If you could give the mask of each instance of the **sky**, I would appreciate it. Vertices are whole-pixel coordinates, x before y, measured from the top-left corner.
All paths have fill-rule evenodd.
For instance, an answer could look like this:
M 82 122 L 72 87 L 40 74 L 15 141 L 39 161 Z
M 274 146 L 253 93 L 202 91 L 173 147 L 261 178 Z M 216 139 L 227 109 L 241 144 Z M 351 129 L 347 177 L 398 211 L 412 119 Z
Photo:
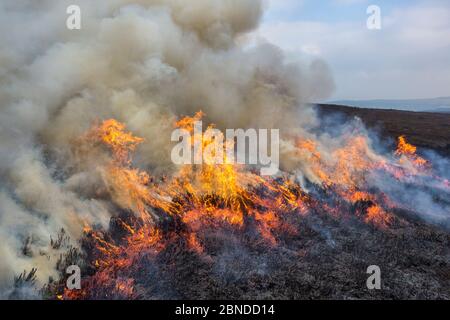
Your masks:
M 291 60 L 300 60 L 319 58 L 324 59 L 332 71 L 336 85 L 335 93 L 327 100 L 358 99 L 411 99 L 450 96 L 450 0 L 267 0 L 268 8 L 260 29 L 254 35 L 256 39 L 270 42 L 284 49 Z M 366 23 L 369 16 L 367 9 L 369 5 L 377 5 L 381 10 L 381 30 L 369 30 Z

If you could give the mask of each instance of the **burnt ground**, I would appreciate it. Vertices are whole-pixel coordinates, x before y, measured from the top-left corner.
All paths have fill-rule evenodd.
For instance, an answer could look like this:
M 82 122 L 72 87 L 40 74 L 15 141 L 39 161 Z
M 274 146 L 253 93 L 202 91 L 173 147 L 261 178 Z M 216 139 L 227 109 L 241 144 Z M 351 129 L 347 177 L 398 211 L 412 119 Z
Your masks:
M 379 132 L 383 137 L 388 138 L 394 141 L 401 135 L 407 136 L 409 142 L 421 149 L 431 149 L 436 151 L 446 157 L 450 157 L 450 113 L 435 113 L 413 112 L 394 110 L 368 109 L 359 108 L 335 105 L 328 105 L 324 104 L 317 107 L 321 115 L 339 114 L 347 118 L 356 116 L 362 119 L 368 128 L 374 129 Z
M 340 215 L 332 215 L 323 207 L 315 207 L 312 212 L 304 216 L 294 212 L 279 212 L 281 219 L 295 231 L 275 231 L 277 245 L 271 245 L 262 239 L 250 217 L 242 231 L 225 224 L 204 227 L 199 234 L 199 240 L 204 249 L 203 254 L 189 248 L 183 235 L 172 231 L 167 232 L 165 249 L 157 253 L 151 250 L 142 252 L 133 259 L 132 267 L 118 270 L 110 274 L 113 279 L 133 279 L 134 292 L 131 297 L 115 291 L 114 281 L 105 285 L 100 285 L 86 293 L 84 299 L 295 299 L 450 299 L 450 223 L 431 224 L 419 219 L 416 213 L 398 209 L 391 212 L 393 219 L 386 228 L 365 221 L 368 204 L 360 201 L 354 205 L 344 204 L 332 194 L 317 190 L 316 196 L 327 202 L 330 207 L 340 206 Z M 370 127 L 375 128 L 394 141 L 400 135 L 405 134 L 411 142 L 422 148 L 435 149 L 445 156 L 449 155 L 450 131 L 450 115 L 382 110 L 370 110 L 331 106 L 319 106 L 320 111 L 329 114 L 335 111 L 350 117 L 357 115 Z M 381 268 L 382 290 L 369 290 L 366 285 L 367 267 L 374 264 Z M 448 192 L 443 198 L 446 203 L 450 203 Z M 49 298 L 54 297 L 55 292 L 49 292 Z M 92 267 L 89 273 L 95 274 Z M 116 236 L 122 233 L 116 230 Z
M 425 226 L 416 225 L 391 232 L 379 232 L 369 226 L 346 221 L 345 226 L 326 217 L 321 221 L 328 233 L 326 237 L 314 226 L 316 218 L 307 218 L 298 226 L 302 233 L 282 245 L 271 249 L 243 246 L 234 240 L 224 243 L 220 250 L 210 252 L 211 259 L 201 258 L 189 251 L 179 250 L 179 246 L 173 246 L 160 259 L 173 261 L 172 264 L 160 263 L 154 264 L 146 262 L 153 276 L 148 278 L 145 268 L 137 279 L 143 289 L 143 295 L 139 298 L 150 299 L 172 298 L 197 299 L 450 299 L 450 276 L 449 235 Z M 382 290 L 368 290 L 366 286 L 367 266 L 377 264 L 382 270 Z
M 183 249 L 181 243 L 174 243 L 158 256 L 144 264 L 152 269 L 153 276 L 148 279 L 145 267 L 136 279 L 142 289 L 140 298 L 149 299 L 371 299 L 450 299 L 450 234 L 445 227 L 432 225 L 418 219 L 414 213 L 399 211 L 393 212 L 396 221 L 388 228 L 384 229 L 364 222 L 361 218 L 354 215 L 354 208 L 350 208 L 347 218 L 337 217 L 318 211 L 289 223 L 298 229 L 298 234 L 280 235 L 278 246 L 270 247 L 253 241 L 251 229 L 242 234 L 224 231 L 218 233 L 216 229 L 205 231 L 202 242 L 205 247 L 205 255 L 201 256 L 191 251 Z M 385 137 L 395 141 L 399 135 L 406 135 L 409 141 L 420 148 L 433 149 L 447 158 L 450 154 L 450 114 L 419 113 L 389 110 L 375 110 L 323 105 L 318 107 L 321 112 L 329 114 L 337 112 L 346 117 L 359 116 L 369 128 L 375 129 Z M 382 273 L 382 290 L 367 290 L 367 267 L 371 265 L 379 265 Z
M 237 231 L 225 225 L 205 228 L 201 233 L 200 240 L 206 250 L 201 254 L 187 248 L 185 238 L 171 235 L 166 248 L 161 253 L 143 252 L 135 260 L 131 269 L 119 271 L 115 276 L 119 278 L 133 278 L 135 291 L 134 299 L 238 299 L 432 299 L 450 299 L 450 234 L 439 228 L 430 226 L 417 220 L 408 212 L 394 212 L 395 218 L 387 229 L 363 222 L 363 216 L 355 213 L 365 205 L 360 203 L 358 208 L 349 208 L 344 216 L 335 217 L 320 210 L 303 217 L 291 212 L 284 215 L 286 222 L 297 230 L 297 234 L 277 232 L 277 245 L 271 246 L 260 239 L 249 221 L 244 231 Z M 369 275 L 365 272 L 370 264 L 381 267 L 382 290 L 367 290 L 366 282 Z M 92 291 L 86 298 L 91 299 L 131 298 L 114 293 L 112 286 Z

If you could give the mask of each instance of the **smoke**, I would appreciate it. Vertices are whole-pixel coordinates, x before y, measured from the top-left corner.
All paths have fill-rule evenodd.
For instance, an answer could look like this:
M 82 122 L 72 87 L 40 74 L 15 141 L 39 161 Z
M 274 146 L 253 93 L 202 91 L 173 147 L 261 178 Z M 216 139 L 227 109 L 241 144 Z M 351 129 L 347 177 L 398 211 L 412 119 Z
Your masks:
M 155 175 L 170 174 L 176 169 L 170 160 L 173 124 L 180 116 L 192 115 L 201 109 L 206 115 L 205 122 L 214 123 L 220 128 L 271 128 L 282 129 L 281 153 L 282 169 L 295 174 L 306 191 L 310 182 L 321 185 L 326 177 L 340 183 L 362 183 L 390 195 L 393 201 L 404 207 L 415 202 L 417 211 L 429 214 L 427 219 L 440 223 L 448 218 L 448 188 L 435 193 L 443 184 L 428 176 L 412 181 L 409 185 L 375 171 L 368 175 L 366 169 L 375 164 L 395 164 L 399 167 L 412 165 L 407 160 L 402 166 L 378 148 L 377 142 L 358 120 L 345 123 L 341 120 L 319 121 L 309 102 L 327 97 L 333 89 L 333 80 L 326 63 L 320 60 L 297 63 L 288 62 L 280 49 L 268 43 L 253 44 L 248 42 L 247 35 L 257 28 L 263 13 L 264 3 L 258 0 L 104 0 L 100 1 L 4 0 L 0 3 L 0 29 L 9 31 L 0 34 L 0 244 L 0 296 L 8 296 L 13 288 L 14 276 L 37 267 L 37 280 L 41 285 L 58 276 L 55 264 L 64 248 L 52 246 L 51 241 L 63 228 L 75 246 L 86 225 L 107 228 L 110 218 L 117 212 L 112 189 L 102 171 L 109 157 L 101 148 L 86 149 L 79 140 L 95 122 L 112 118 L 124 123 L 130 131 L 144 139 L 134 159 L 136 166 Z M 66 28 L 66 8 L 73 4 L 80 5 L 82 14 L 82 30 L 71 31 Z M 430 154 L 430 160 L 436 161 L 438 174 L 444 177 L 449 168 L 447 159 Z M 335 243 L 330 234 L 317 223 L 316 228 L 333 248 Z M 224 251 L 219 270 L 237 255 Z M 315 144 L 302 149 L 298 147 L 296 136 L 303 141 L 314 140 Z
M 170 134 L 174 120 L 181 115 L 190 115 L 201 109 L 206 113 L 207 119 L 220 127 L 307 128 L 317 123 L 314 113 L 305 103 L 328 95 L 334 84 L 325 62 L 317 61 L 303 65 L 288 63 L 280 49 L 267 43 L 250 46 L 245 41 L 245 34 L 257 28 L 263 12 L 263 3 L 259 0 L 147 0 L 59 1 L 5 0 L 0 3 L 0 28 L 5 31 L 0 34 L 0 217 L 0 290 L 5 295 L 11 287 L 14 276 L 34 267 L 38 267 L 37 280 L 42 284 L 55 275 L 54 264 L 60 252 L 50 247 L 50 239 L 63 227 L 74 242 L 79 237 L 85 224 L 107 226 L 112 213 L 107 199 L 97 198 L 92 195 L 105 183 L 96 169 L 102 161 L 101 157 L 90 157 L 80 160 L 75 154 L 77 139 L 96 121 L 112 117 L 125 123 L 129 129 L 145 139 L 137 157 L 138 165 L 155 173 L 170 172 Z M 82 14 L 82 30 L 66 30 L 66 8 L 73 4 L 80 5 Z M 23 248 L 25 242 L 29 247 L 25 255 Z

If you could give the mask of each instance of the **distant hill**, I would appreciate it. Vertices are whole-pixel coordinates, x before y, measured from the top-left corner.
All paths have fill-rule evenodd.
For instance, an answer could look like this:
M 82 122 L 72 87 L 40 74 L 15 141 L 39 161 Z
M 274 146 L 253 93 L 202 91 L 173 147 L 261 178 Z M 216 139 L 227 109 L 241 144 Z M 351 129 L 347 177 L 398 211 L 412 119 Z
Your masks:
M 349 118 L 356 116 L 360 118 L 369 128 L 380 129 L 383 137 L 391 139 L 395 141 L 400 135 L 406 135 L 407 139 L 421 149 L 433 149 L 446 157 L 450 157 L 450 113 L 438 113 L 426 112 L 428 113 L 393 110 L 387 110 L 360 108 L 336 105 L 329 105 L 323 104 L 316 107 L 321 116 L 337 113 Z
M 349 100 L 333 101 L 328 103 L 330 104 L 343 105 L 362 108 L 383 109 L 391 109 L 408 111 L 423 112 L 427 112 L 450 113 L 450 97 L 439 97 L 441 98 L 425 99 L 395 100 Z

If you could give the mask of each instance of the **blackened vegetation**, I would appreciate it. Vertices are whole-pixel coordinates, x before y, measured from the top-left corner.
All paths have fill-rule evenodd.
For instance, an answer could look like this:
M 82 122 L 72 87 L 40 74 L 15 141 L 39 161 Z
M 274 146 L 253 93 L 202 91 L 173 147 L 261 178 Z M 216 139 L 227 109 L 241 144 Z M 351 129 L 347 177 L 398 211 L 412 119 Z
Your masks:
M 322 204 L 311 199 L 305 201 L 310 209 L 307 214 L 281 209 L 277 214 L 282 224 L 273 234 L 276 240 L 276 245 L 262 238 L 257 222 L 253 216 L 246 214 L 243 228 L 237 228 L 224 221 L 207 224 L 197 233 L 203 252 L 194 251 L 187 243 L 186 231 L 188 227 L 177 219 L 167 222 L 163 237 L 166 246 L 160 252 L 144 251 L 134 258 L 131 267 L 116 269 L 108 275 L 112 279 L 133 279 L 133 291 L 130 295 L 119 294 L 111 283 L 93 282 L 82 298 L 89 299 L 450 299 L 450 234 L 442 229 L 419 220 L 414 213 L 397 210 L 386 228 L 366 221 L 367 209 L 373 205 L 370 201 L 360 201 L 355 204 L 347 203 L 332 193 L 317 189 L 317 193 L 324 192 L 323 196 L 328 196 L 328 203 Z M 119 217 L 112 220 L 110 231 L 104 236 L 108 241 L 117 245 L 123 245 L 127 231 L 123 222 L 136 228 L 142 223 L 130 213 L 122 212 Z M 367 268 L 371 265 L 379 265 L 382 272 L 382 290 L 370 290 L 366 288 Z M 95 275 L 96 269 L 93 265 L 96 257 L 93 239 L 88 236 L 83 241 L 83 247 L 87 255 L 86 276 Z M 339 215 L 331 214 L 328 206 L 338 209 Z M 270 191 L 259 190 L 261 196 L 270 196 Z M 178 205 L 190 206 L 180 199 Z
M 21 253 L 24 257 L 31 258 L 36 255 L 49 259 L 47 255 L 60 252 L 55 266 L 57 273 L 56 278 L 49 277 L 47 284 L 41 288 L 37 286 L 37 277 L 36 275 L 39 270 L 35 267 L 30 270 L 25 270 L 20 274 L 15 277 L 13 289 L 7 298 L 15 300 L 26 299 L 55 298 L 56 289 L 65 283 L 66 276 L 66 268 L 72 264 L 83 265 L 85 260 L 83 254 L 77 249 L 70 244 L 70 239 L 63 228 L 61 229 L 53 240 L 50 236 L 49 248 L 49 252 L 33 252 L 32 247 L 33 237 L 27 237 L 23 242 Z
M 425 221 L 412 209 L 387 210 L 393 215 L 384 227 L 367 220 L 368 210 L 375 204 L 370 200 L 362 200 L 352 204 L 341 198 L 332 190 L 310 185 L 310 197 L 306 198 L 307 214 L 281 206 L 276 214 L 282 223 L 271 232 L 275 240 L 275 244 L 262 237 L 259 222 L 244 209 L 253 207 L 264 215 L 265 207 L 243 200 L 244 224 L 240 229 L 224 221 L 205 223 L 196 232 L 202 251 L 193 250 L 188 241 L 189 226 L 185 225 L 179 216 L 154 209 L 152 213 L 159 218 L 157 227 L 162 231 L 163 250 L 144 250 L 134 257 L 131 266 L 112 270 L 106 274 L 110 281 L 94 278 L 99 271 L 96 261 L 100 255 L 92 233 L 87 233 L 81 241 L 82 254 L 71 247 L 59 260 L 60 279 L 51 281 L 43 290 L 45 298 L 55 298 L 63 292 L 66 278 L 65 267 L 71 264 L 78 264 L 82 267 L 83 295 L 75 297 L 86 299 L 450 299 L 450 242 L 449 223 L 438 224 Z M 393 142 L 400 134 L 407 134 L 410 141 L 419 146 L 436 150 L 445 156 L 449 154 L 450 117 L 444 115 L 412 113 L 397 111 L 382 111 L 330 106 L 321 106 L 321 112 L 331 113 L 337 110 L 351 116 L 356 115 L 371 127 L 377 127 Z M 109 231 L 103 235 L 106 241 L 117 246 L 125 246 L 130 226 L 136 231 L 145 224 L 131 213 L 116 208 L 117 216 L 111 220 Z M 367 290 L 367 269 L 371 264 L 381 267 L 382 290 Z M 188 192 L 183 198 L 173 199 L 174 213 L 189 210 L 191 198 Z M 201 200 L 225 209 L 229 203 L 212 193 Z M 30 274 L 25 273 L 16 280 L 18 288 L 33 282 L 35 270 Z M 115 283 L 122 282 L 133 288 L 132 292 L 118 292 Z M 270 190 L 263 186 L 256 191 L 261 198 L 271 198 Z M 51 242 L 58 247 L 65 241 L 63 235 Z M 442 203 L 448 204 L 448 195 L 436 195 Z M 304 196 L 296 190 L 290 190 L 298 198 Z M 25 244 L 24 255 L 28 252 Z
M 394 143 L 399 136 L 404 135 L 408 136 L 408 141 L 421 149 L 431 149 L 446 157 L 450 157 L 450 114 L 444 113 L 409 112 L 410 111 L 388 110 L 359 108 L 335 105 L 326 105 L 324 104 L 317 107 L 322 117 L 339 114 L 347 118 L 358 116 L 367 127 L 381 131 L 382 137 L 391 139 Z
M 28 272 L 24 270 L 21 274 L 15 277 L 14 282 L 14 286 L 12 291 L 10 294 L 9 298 L 13 300 L 32 299 L 37 297 L 37 292 L 35 288 L 36 276 L 37 269 L 33 268 L 32 270 Z
M 61 252 L 55 266 L 57 273 L 56 278 L 50 278 L 47 284 L 39 291 L 41 296 L 46 299 L 52 299 L 56 298 L 56 292 L 65 286 L 68 275 L 66 272 L 68 267 L 72 265 L 76 265 L 85 268 L 86 255 L 81 251 L 70 244 L 70 239 L 65 230 L 61 229 L 59 233 L 57 234 L 56 239 L 50 238 L 50 244 L 52 249 Z

